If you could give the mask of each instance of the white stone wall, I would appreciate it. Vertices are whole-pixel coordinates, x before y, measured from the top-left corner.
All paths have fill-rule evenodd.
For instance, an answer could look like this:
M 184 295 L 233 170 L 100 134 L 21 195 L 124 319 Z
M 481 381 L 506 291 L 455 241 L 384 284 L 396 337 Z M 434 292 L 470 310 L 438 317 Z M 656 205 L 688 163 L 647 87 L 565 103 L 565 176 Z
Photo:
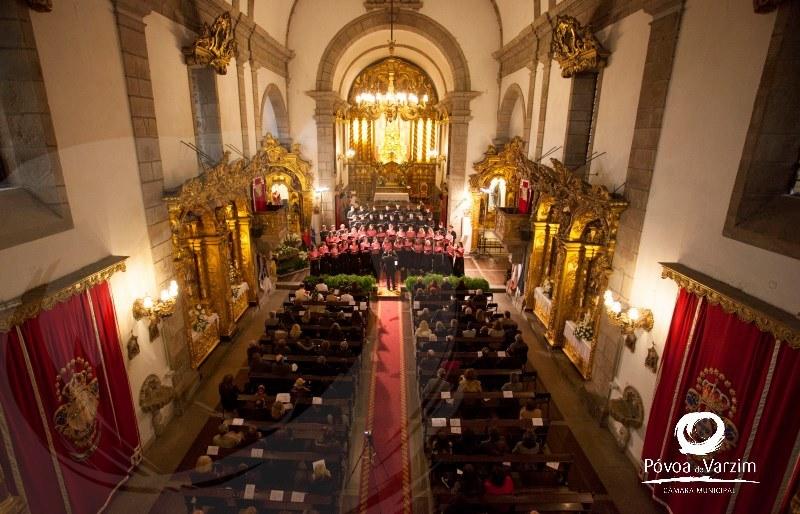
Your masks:
M 607 66 L 603 69 L 599 103 L 596 113 L 597 121 L 594 135 L 593 152 L 606 153 L 590 162 L 590 182 L 604 185 L 612 191 L 625 182 L 635 123 L 649 34 L 649 24 L 651 17 L 642 10 L 605 29 L 597 34 L 598 40 L 611 53 Z
M 33 287 L 61 277 L 111 254 L 129 256 L 126 272 L 115 274 L 110 283 L 116 308 L 121 339 L 123 346 L 132 331 L 139 336 L 141 353 L 135 360 L 126 363 L 134 401 L 137 406 L 139 389 L 145 377 L 152 372 L 164 376 L 166 366 L 161 344 L 148 344 L 145 322 L 134 322 L 131 313 L 132 300 L 146 292 L 156 294 L 152 255 L 148 237 L 119 41 L 111 3 L 104 0 L 83 0 L 79 2 L 56 2 L 52 13 L 42 14 L 30 12 L 74 225 L 72 230 L 0 251 L 0 269 L 5 270 L 0 288 L 0 300 L 11 299 Z M 153 437 L 149 417 L 136 410 L 143 443 Z
M 653 335 L 658 353 L 662 354 L 677 292 L 674 282 L 660 279 L 660 262 L 676 261 L 730 284 L 791 313 L 800 312 L 800 263 L 796 260 L 722 237 L 722 231 L 773 27 L 775 15 L 756 15 L 749 0 L 731 0 L 709 3 L 702 0 L 688 0 L 684 13 L 643 231 L 631 297 L 632 303 L 653 309 L 655 321 Z M 654 392 L 655 376 L 643 366 L 648 345 L 638 344 L 634 355 L 624 348 L 618 381 L 623 387 L 630 383 L 642 393 L 646 406 L 645 421 Z M 631 454 L 640 455 L 646 426 L 633 433 Z
M 181 51 L 182 47 L 190 45 L 196 36 L 192 32 L 157 13 L 151 13 L 145 19 L 146 26 L 145 30 L 159 139 L 164 177 L 164 185 L 166 189 L 176 188 L 188 179 L 197 175 L 199 167 L 196 153 L 180 141 L 185 141 L 193 144 L 195 139 L 188 71 Z

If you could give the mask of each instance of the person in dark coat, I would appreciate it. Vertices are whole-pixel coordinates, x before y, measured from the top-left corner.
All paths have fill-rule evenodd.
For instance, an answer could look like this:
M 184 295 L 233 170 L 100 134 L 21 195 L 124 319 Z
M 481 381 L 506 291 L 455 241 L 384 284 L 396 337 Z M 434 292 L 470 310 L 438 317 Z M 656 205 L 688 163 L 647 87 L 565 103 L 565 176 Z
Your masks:
M 230 412 L 232 413 L 236 411 L 238 398 L 241 391 L 239 389 L 234 383 L 234 378 L 232 374 L 227 374 L 223 379 L 218 388 L 223 414 Z

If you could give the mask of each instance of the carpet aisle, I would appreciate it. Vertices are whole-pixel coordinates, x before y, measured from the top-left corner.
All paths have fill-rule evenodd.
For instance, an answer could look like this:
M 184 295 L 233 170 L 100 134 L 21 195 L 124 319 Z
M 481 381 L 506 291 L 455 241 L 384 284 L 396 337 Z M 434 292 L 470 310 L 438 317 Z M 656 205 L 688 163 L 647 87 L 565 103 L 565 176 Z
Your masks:
M 403 330 L 401 313 L 402 301 L 379 301 L 377 305 L 378 339 L 371 355 L 372 368 L 366 429 L 372 432 L 375 452 L 371 455 L 366 453 L 362 461 L 360 491 L 360 512 L 371 514 L 411 514 L 410 464 L 408 442 L 408 414 L 406 400 L 405 358 L 403 348 Z

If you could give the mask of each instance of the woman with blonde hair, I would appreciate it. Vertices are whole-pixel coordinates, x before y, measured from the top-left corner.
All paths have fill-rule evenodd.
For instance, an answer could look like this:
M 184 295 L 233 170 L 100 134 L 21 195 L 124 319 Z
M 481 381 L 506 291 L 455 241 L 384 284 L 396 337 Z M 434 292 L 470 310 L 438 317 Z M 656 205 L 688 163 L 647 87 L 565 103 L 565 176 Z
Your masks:
M 422 319 L 419 324 L 417 329 L 415 331 L 415 338 L 427 338 L 431 335 L 432 331 L 431 331 L 427 321 Z
M 503 329 L 501 321 L 498 320 L 493 323 L 492 328 L 488 332 L 489 337 L 497 338 L 505 336 L 505 332 Z
M 299 339 L 300 338 L 302 334 L 302 330 L 299 324 L 296 323 L 292 325 L 292 326 L 289 333 L 289 338 L 295 340 Z
M 473 393 L 477 393 L 482 392 L 482 386 L 480 380 L 477 379 L 477 375 L 474 369 L 468 367 L 459 380 L 458 392 Z

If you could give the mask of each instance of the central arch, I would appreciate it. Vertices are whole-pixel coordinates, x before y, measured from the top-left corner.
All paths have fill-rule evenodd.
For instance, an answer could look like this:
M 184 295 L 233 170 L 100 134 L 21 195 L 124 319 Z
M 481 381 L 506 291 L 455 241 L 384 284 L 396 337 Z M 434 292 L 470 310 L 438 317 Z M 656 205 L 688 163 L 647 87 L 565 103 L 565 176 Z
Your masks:
M 454 90 L 459 91 L 469 91 L 471 82 L 467 60 L 456 39 L 445 27 L 430 18 L 415 11 L 401 9 L 395 13 L 394 26 L 419 34 L 428 39 L 443 53 L 449 64 L 454 80 Z M 320 60 L 316 80 L 316 89 L 320 91 L 329 91 L 334 89 L 334 74 L 345 51 L 356 41 L 365 35 L 376 31 L 389 29 L 390 23 L 390 14 L 388 10 L 381 9 L 369 12 L 353 20 L 338 31 L 327 46 Z

